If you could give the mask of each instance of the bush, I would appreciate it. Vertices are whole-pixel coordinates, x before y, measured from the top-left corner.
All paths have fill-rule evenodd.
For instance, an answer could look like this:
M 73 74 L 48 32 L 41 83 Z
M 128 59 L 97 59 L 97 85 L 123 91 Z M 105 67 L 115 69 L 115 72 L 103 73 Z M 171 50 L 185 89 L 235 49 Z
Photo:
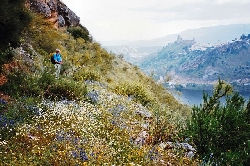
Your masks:
M 48 88 L 46 92 L 45 93 L 45 97 L 47 97 L 53 99 L 63 99 L 74 100 L 78 100 L 82 99 L 87 92 L 87 88 L 81 84 L 73 81 L 63 80 L 64 79 L 57 81 L 50 86 Z
M 199 106 L 194 106 L 192 109 L 192 116 L 188 124 L 188 134 L 192 139 L 194 143 L 197 147 L 197 151 L 201 158 L 205 160 L 205 162 L 209 162 L 220 165 L 247 165 L 250 161 L 249 150 L 250 152 L 250 115 L 250 103 L 249 101 L 246 108 L 244 104 L 245 100 L 237 93 L 233 93 L 230 97 L 229 92 L 231 91 L 231 87 L 223 82 L 219 80 L 218 84 L 215 88 L 213 95 L 210 97 L 204 93 L 203 100 L 203 104 Z M 221 105 L 220 100 L 222 97 L 226 97 L 226 101 L 225 105 Z
M 125 83 L 117 85 L 114 89 L 115 93 L 123 95 L 126 95 L 133 98 L 135 101 L 139 101 L 143 106 L 149 105 L 153 103 L 153 99 L 142 85 L 136 84 L 126 83 Z
M 0 45 L 0 66 L 11 61 L 14 55 L 12 51 L 14 47 L 15 48 L 18 47 L 20 43 L 21 35 L 24 29 L 29 25 L 31 18 L 30 13 L 24 9 L 24 0 L 13 1 L 7 0 L 1 0 L 0 5 L 0 36 L 1 40 Z
M 1 86 L 0 90 L 14 97 L 14 96 L 18 97 L 19 96 L 25 96 L 44 97 L 54 99 L 64 99 L 66 98 L 70 100 L 79 99 L 83 98 L 87 91 L 86 87 L 72 80 L 66 80 L 62 79 L 60 80 L 56 80 L 53 74 L 45 72 L 40 77 L 34 76 L 32 76 L 26 73 L 16 72 L 17 73 L 12 73 L 7 76 L 8 80 L 9 81 L 2 86 Z
M 15 47 L 19 45 L 21 34 L 22 32 L 27 26 L 30 22 L 31 18 L 29 12 L 25 10 L 24 4 L 25 0 L 17 0 L 13 1 L 7 0 L 1 0 L 0 11 L 1 12 L 0 17 L 0 36 L 1 40 L 0 45 L 0 52 L 4 51 L 11 46 L 11 47 Z
M 81 25 L 77 27 L 70 27 L 66 30 L 76 39 L 78 38 L 82 38 L 86 41 L 88 41 L 92 42 L 92 38 L 90 36 L 89 32 L 86 27 L 85 27 Z
M 1 65 L 8 63 L 12 61 L 15 54 L 13 50 L 14 49 L 9 48 L 11 49 L 7 49 L 4 51 L 2 53 L 0 49 L 0 66 L 3 66 Z M 0 70 L 1 73 L 3 69 L 3 68 L 1 67 Z
M 159 144 L 163 142 L 167 142 L 170 141 L 174 142 L 179 139 L 178 135 L 178 131 L 179 131 L 175 123 L 171 120 L 173 120 L 172 115 L 170 115 L 169 110 L 163 109 L 160 106 L 154 105 L 153 110 L 153 115 L 151 121 L 151 126 L 150 130 L 152 138 L 152 140 L 151 140 L 153 145 Z
M 7 83 L 6 83 L 0 87 L 0 90 L 14 97 L 20 96 L 20 95 L 24 96 L 26 95 L 37 96 L 40 94 L 40 90 L 38 84 L 38 79 L 27 74 L 23 73 L 19 71 L 20 72 L 17 72 L 11 73 L 7 75 Z
M 84 81 L 88 80 L 95 81 L 99 81 L 100 79 L 100 75 L 96 72 L 93 70 L 94 71 L 86 69 L 82 69 L 77 71 L 73 74 L 73 77 L 76 82 L 77 81 Z

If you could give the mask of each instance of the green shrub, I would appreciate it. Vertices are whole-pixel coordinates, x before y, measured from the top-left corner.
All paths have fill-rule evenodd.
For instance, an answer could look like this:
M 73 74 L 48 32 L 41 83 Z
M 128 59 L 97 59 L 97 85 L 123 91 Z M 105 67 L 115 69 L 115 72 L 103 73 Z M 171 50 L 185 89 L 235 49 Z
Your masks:
M 15 97 L 22 95 L 22 96 L 29 95 L 36 96 L 40 94 L 40 89 L 38 85 L 38 79 L 22 72 L 18 71 L 18 72 L 11 73 L 7 75 L 7 79 L 8 79 L 7 83 L 6 83 L 0 87 L 0 90 L 14 97 L 17 96 Z
M 38 79 L 38 83 L 37 83 L 40 89 L 42 89 L 42 93 L 41 95 L 47 98 L 56 99 L 62 99 L 77 100 L 82 99 L 87 92 L 87 91 L 86 87 L 82 84 L 76 82 L 70 79 L 64 79 L 64 78 L 57 80 L 54 75 L 49 72 L 44 72 L 40 78 Z
M 139 101 L 144 106 L 152 104 L 154 100 L 153 99 L 147 91 L 143 86 L 139 84 L 123 83 L 118 85 L 114 88 L 114 92 L 118 94 L 125 95 L 126 95 L 133 98 L 135 101 Z
M 2 86 L 1 85 L 0 90 L 14 97 L 23 96 L 45 97 L 55 99 L 64 99 L 66 98 L 70 100 L 79 99 L 83 98 L 87 91 L 86 87 L 83 85 L 72 80 L 67 80 L 63 79 L 57 80 L 55 79 L 54 75 L 48 72 L 44 72 L 40 77 L 36 76 L 32 76 L 26 73 L 26 74 L 19 72 L 15 72 L 17 73 L 12 73 L 8 75 L 8 82 Z
M 31 19 L 31 14 L 25 7 L 25 0 L 17 0 L 13 1 L 7 0 L 3 0 L 1 1 L 0 10 L 0 36 L 1 40 L 0 45 L 0 67 L 4 64 L 9 63 L 13 58 L 15 54 L 13 50 L 18 47 L 20 46 L 22 40 L 23 32 L 28 28 L 32 18 Z
M 199 106 L 194 106 L 192 109 L 192 117 L 188 123 L 188 127 L 187 132 L 192 139 L 194 143 L 197 147 L 197 151 L 201 158 L 207 162 L 211 162 L 215 164 L 224 165 L 245 165 L 250 162 L 250 157 L 249 153 L 250 149 L 250 115 L 250 103 L 249 101 L 246 108 L 244 104 L 245 100 L 238 93 L 234 93 L 230 96 L 231 87 L 223 82 L 219 80 L 218 84 L 215 88 L 213 95 L 211 96 L 204 94 L 203 104 Z M 219 100 L 223 97 L 226 97 L 225 105 L 221 104 Z
M 152 108 L 153 115 L 151 121 L 151 125 L 150 130 L 152 138 L 152 140 L 151 140 L 153 145 L 162 143 L 163 142 L 173 141 L 174 142 L 179 139 L 178 136 L 178 130 L 175 123 L 171 120 L 173 120 L 168 110 L 164 109 L 163 109 L 159 106 L 154 105 Z
M 85 41 L 89 41 L 92 42 L 92 39 L 87 28 L 81 25 L 77 27 L 70 27 L 66 30 L 71 33 L 71 34 L 75 39 L 79 38 L 83 38 Z
M 38 82 L 40 88 L 44 90 L 47 90 L 48 87 L 55 83 L 56 80 L 54 75 L 49 72 L 46 71 L 42 73 L 41 77 L 39 77 Z
M 123 69 L 122 67 L 123 71 L 127 71 L 128 69 L 128 67 L 123 67 Z
M 8 48 L 10 49 L 6 49 L 5 51 L 1 51 L 0 49 L 0 66 L 2 66 L 4 64 L 8 63 L 12 61 L 15 54 L 13 50 L 14 49 Z M 1 67 L 0 67 L 0 71 L 1 73 L 3 68 Z
M 11 46 L 11 47 L 15 47 L 19 45 L 20 40 L 22 31 L 27 27 L 30 22 L 31 18 L 29 13 L 25 8 L 24 6 L 25 0 L 18 0 L 13 1 L 7 0 L 1 0 L 0 11 L 1 11 L 0 22 L 0 36 L 1 40 L 0 45 L 0 52 L 4 51 Z
M 54 99 L 63 99 L 74 100 L 78 100 L 83 99 L 84 96 L 87 92 L 87 88 L 81 84 L 74 81 L 66 80 L 63 79 L 59 80 L 50 85 L 44 95 L 49 98 Z
M 73 74 L 73 77 L 76 82 L 77 81 L 84 81 L 89 80 L 94 81 L 98 81 L 100 80 L 100 76 L 96 71 L 87 69 L 81 69 L 77 71 Z

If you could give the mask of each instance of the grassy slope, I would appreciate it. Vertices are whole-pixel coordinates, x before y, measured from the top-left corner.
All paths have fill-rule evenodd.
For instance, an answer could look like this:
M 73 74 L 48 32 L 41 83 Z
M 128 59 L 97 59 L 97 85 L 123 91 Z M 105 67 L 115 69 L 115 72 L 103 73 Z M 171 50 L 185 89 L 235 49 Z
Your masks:
M 156 83 L 139 69 L 119 58 L 106 52 L 98 43 L 85 41 L 81 39 L 74 39 L 62 29 L 57 31 L 50 28 L 50 24 L 35 16 L 31 25 L 24 38 L 23 46 L 26 52 L 30 53 L 33 61 L 27 61 L 27 57 L 17 54 L 15 61 L 20 71 L 25 72 L 25 76 L 13 78 L 24 79 L 19 86 L 9 80 L 16 86 L 19 93 L 9 92 L 5 89 L 6 93 L 13 94 L 13 101 L 8 105 L 1 104 L 1 117 L 5 121 L 1 126 L 1 137 L 0 141 L 1 147 L 0 160 L 7 165 L 57 165 L 78 164 L 83 165 L 118 164 L 125 164 L 156 165 L 169 163 L 182 165 L 196 163 L 184 157 L 184 151 L 174 149 L 161 145 L 162 142 L 181 140 L 178 135 L 178 131 L 183 119 L 188 115 L 189 110 L 176 101 L 162 86 Z M 55 82 L 57 89 L 63 93 L 69 89 L 73 89 L 70 93 L 82 94 L 77 87 L 85 86 L 89 94 L 97 94 L 97 102 L 86 95 L 85 100 L 77 101 L 50 101 L 45 98 L 44 93 L 34 88 L 35 86 L 44 87 L 48 94 L 56 93 L 46 84 L 49 79 Z M 60 80 L 54 80 L 50 77 L 53 67 L 49 61 L 49 55 L 57 47 L 62 50 L 64 61 L 63 73 Z M 146 132 L 148 137 L 140 137 L 141 132 Z M 137 139 L 145 140 L 136 144 Z M 128 95 L 136 96 L 132 100 Z M 87 79 L 93 82 L 83 82 Z M 67 86 L 60 88 L 62 84 Z M 25 90 L 19 92 L 20 88 Z

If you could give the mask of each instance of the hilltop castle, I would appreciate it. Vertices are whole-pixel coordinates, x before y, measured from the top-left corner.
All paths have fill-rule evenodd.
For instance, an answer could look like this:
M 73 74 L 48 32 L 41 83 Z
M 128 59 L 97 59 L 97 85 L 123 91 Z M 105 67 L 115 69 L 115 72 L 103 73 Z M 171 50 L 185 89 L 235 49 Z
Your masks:
M 191 40 L 183 40 L 181 36 L 179 34 L 176 41 L 176 43 L 180 44 L 180 43 L 184 44 L 188 44 L 192 45 L 196 43 L 195 40 L 195 38 L 194 38 Z

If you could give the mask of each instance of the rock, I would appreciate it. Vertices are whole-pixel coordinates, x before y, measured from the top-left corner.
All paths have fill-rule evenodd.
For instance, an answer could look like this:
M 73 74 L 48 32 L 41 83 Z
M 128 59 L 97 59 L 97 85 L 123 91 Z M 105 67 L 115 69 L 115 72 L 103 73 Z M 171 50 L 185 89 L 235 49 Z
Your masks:
M 186 143 L 180 143 L 168 142 L 164 142 L 160 144 L 159 145 L 159 146 L 162 150 L 167 149 L 183 149 L 185 152 L 185 157 L 189 158 L 190 159 L 194 157 L 196 152 L 196 149 L 191 146 L 190 144 Z
M 128 109 L 123 105 L 121 104 L 117 104 L 116 106 L 110 109 L 109 110 L 110 113 L 115 117 L 119 117 L 122 112 Z
M 182 148 L 187 150 L 190 151 L 195 151 L 195 150 L 190 144 L 186 143 L 179 143 L 182 147 Z
M 80 23 L 80 17 L 79 17 L 63 3 L 59 0 L 27 0 L 26 7 L 32 11 L 33 12 L 40 13 L 44 15 L 49 21 L 53 23 L 55 28 L 64 27 L 74 26 L 78 26 Z
M 52 16 L 50 7 L 42 0 L 31 0 L 29 1 L 28 2 L 29 6 L 31 11 L 34 12 L 41 13 L 46 17 L 50 17 Z
M 91 102 L 96 104 L 96 102 L 97 104 L 99 100 L 99 96 L 97 91 L 93 90 L 91 91 L 89 91 L 86 95 L 86 96 Z
M 167 147 L 166 143 L 163 142 L 159 144 L 159 148 L 162 150 L 163 150 Z
M 149 135 L 147 131 L 143 131 L 140 133 L 139 134 L 135 140 L 134 142 L 136 145 L 140 145 L 141 146 L 145 144 L 147 139 L 148 139 Z
M 185 153 L 185 157 L 190 159 L 194 157 L 195 156 L 195 152 L 193 151 L 189 151 Z
M 60 14 L 58 17 L 58 25 L 59 27 L 63 27 L 65 24 L 65 20 Z
M 65 26 L 78 26 L 80 21 L 80 19 L 74 12 L 69 9 L 66 5 L 59 1 L 57 9 L 58 10 L 58 14 L 62 16 L 64 18 L 65 22 Z
M 34 140 L 39 140 L 39 137 L 35 136 L 29 134 L 28 137 L 29 139 Z
M 134 112 L 139 115 L 145 119 L 151 119 L 152 118 L 152 114 L 147 110 L 145 108 L 143 109 L 144 108 L 140 108 Z
M 141 127 L 144 129 L 149 129 L 150 125 L 149 127 L 149 124 L 145 123 L 140 125 L 142 126 Z

